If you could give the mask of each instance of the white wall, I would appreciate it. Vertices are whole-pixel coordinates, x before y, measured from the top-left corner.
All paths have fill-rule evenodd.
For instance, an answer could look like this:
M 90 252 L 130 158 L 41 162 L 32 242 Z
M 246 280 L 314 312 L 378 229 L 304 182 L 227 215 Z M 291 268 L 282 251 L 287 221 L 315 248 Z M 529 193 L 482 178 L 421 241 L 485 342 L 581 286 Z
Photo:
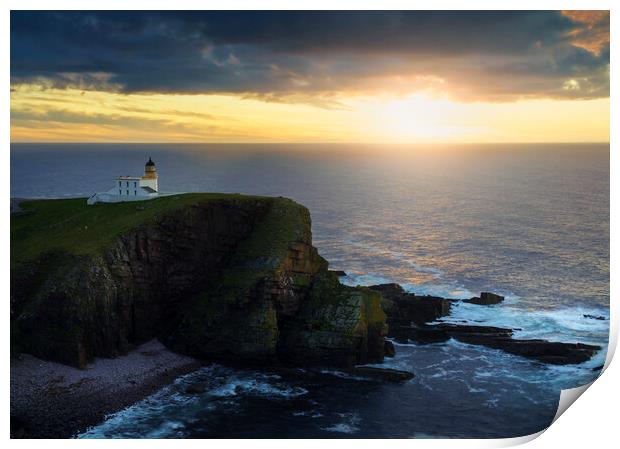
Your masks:
M 147 196 L 149 195 L 141 189 L 141 182 L 140 178 L 136 178 L 126 179 L 119 179 L 115 182 L 115 186 L 106 193 L 107 193 L 124 197 Z
M 141 179 L 140 182 L 141 185 L 150 187 L 156 191 L 158 191 L 158 180 L 156 179 L 152 179 L 148 178 L 150 179 Z
M 128 177 L 125 179 L 116 179 L 113 187 L 106 192 L 100 193 L 96 193 L 87 200 L 87 204 L 95 204 L 99 202 L 112 203 L 126 201 L 138 201 L 151 199 L 158 197 L 158 179 L 144 179 L 140 177 Z M 150 187 L 157 192 L 151 193 L 146 191 L 141 187 Z

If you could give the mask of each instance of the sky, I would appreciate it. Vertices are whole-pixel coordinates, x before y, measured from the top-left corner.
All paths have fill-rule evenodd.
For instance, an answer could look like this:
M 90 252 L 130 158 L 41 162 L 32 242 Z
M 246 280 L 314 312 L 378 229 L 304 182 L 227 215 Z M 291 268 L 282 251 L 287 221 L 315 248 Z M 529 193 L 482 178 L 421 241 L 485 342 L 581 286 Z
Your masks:
M 97 11 L 73 12 L 11 11 L 11 142 L 367 142 L 371 143 L 482 142 L 608 142 L 610 121 L 609 82 L 610 41 L 609 11 L 390 11 L 386 12 L 324 11 L 299 12 L 241 11 Z

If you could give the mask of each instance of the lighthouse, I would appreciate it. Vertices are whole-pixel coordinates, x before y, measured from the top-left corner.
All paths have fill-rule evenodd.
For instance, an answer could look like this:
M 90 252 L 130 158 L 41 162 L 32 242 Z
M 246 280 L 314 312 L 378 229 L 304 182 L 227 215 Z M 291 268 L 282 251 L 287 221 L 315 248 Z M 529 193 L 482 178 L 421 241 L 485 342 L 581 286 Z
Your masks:
M 147 186 L 151 188 L 156 192 L 158 191 L 158 177 L 156 168 L 155 164 L 150 157 L 148 161 L 145 165 L 144 175 L 141 178 L 140 186 Z
M 115 181 L 115 186 L 106 192 L 96 193 L 87 199 L 87 204 L 124 202 L 127 201 L 140 201 L 152 199 L 162 196 L 158 188 L 158 176 L 156 166 L 151 157 L 145 164 L 143 176 L 118 176 Z

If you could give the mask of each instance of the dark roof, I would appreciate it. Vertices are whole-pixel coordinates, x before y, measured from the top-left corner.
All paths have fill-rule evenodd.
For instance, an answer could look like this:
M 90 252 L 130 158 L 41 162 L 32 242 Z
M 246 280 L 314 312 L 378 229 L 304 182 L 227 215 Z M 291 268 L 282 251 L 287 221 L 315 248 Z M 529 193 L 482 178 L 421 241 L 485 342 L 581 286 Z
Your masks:
M 155 164 L 149 156 L 149 161 L 144 165 L 146 166 L 155 166 Z
M 150 193 L 153 193 L 158 192 L 152 188 L 148 186 L 142 186 L 141 188 L 146 191 Z

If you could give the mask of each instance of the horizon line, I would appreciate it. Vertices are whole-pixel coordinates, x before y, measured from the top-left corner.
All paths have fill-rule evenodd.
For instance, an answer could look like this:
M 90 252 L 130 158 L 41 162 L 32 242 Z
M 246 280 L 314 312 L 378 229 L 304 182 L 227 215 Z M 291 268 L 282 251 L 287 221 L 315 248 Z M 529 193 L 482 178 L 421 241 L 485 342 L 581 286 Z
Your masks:
M 15 142 L 11 141 L 9 145 L 18 144 L 40 144 L 85 145 L 117 144 L 118 145 L 259 145 L 362 145 L 392 145 L 396 146 L 411 145 L 516 145 L 546 145 L 567 144 L 571 145 L 588 144 L 606 144 L 610 145 L 612 141 L 511 141 L 489 142 L 379 142 L 375 141 L 371 142 L 346 142 L 340 141 L 310 142 L 271 142 L 267 141 L 245 142 L 189 142 L 185 141 L 175 142 L 155 142 L 151 141 L 139 142 L 105 141 L 73 141 L 69 142 L 59 141 L 19 141 Z

